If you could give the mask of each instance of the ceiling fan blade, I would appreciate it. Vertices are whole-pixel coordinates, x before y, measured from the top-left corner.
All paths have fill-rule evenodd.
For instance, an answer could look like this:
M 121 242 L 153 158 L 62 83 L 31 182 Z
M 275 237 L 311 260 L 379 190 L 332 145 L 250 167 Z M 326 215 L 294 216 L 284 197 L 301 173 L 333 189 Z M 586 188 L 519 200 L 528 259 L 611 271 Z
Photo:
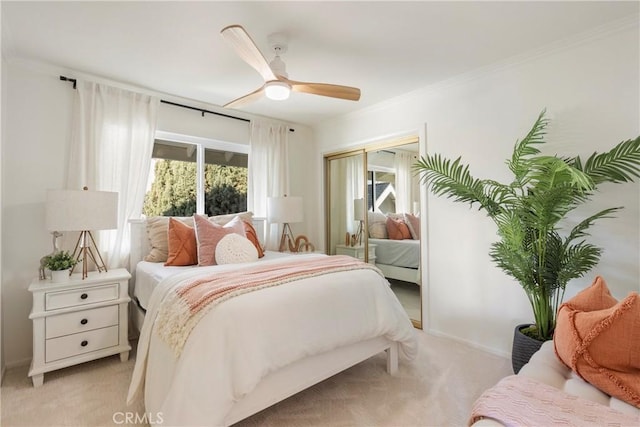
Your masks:
M 292 86 L 292 91 L 301 92 L 318 95 L 342 99 L 356 101 L 360 100 L 361 93 L 360 89 L 353 87 L 321 83 L 300 82 L 287 79 L 280 77 L 281 80 L 286 82 Z
M 277 79 L 268 62 L 243 27 L 239 25 L 231 25 L 221 29 L 221 34 L 225 41 L 232 46 L 240 57 L 247 63 L 259 72 L 265 81 L 273 80 Z
M 229 102 L 222 107 L 224 108 L 239 108 L 257 100 L 263 96 L 264 92 L 264 85 L 256 90 L 248 94 Z

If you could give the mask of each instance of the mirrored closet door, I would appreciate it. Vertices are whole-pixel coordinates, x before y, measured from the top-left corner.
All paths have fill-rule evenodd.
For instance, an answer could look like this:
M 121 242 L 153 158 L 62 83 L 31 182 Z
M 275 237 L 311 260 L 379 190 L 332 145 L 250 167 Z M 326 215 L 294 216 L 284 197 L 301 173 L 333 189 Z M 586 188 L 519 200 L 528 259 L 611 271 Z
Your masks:
M 421 281 L 421 237 L 420 222 L 421 190 L 418 177 L 413 173 L 413 166 L 420 154 L 420 145 L 418 137 L 408 137 L 364 147 L 360 150 L 325 156 L 327 239 L 327 253 L 350 255 L 376 265 L 390 282 L 391 287 L 416 327 L 422 328 Z
M 325 161 L 327 184 L 326 204 L 327 208 L 327 253 L 331 255 L 351 255 L 366 261 L 366 253 L 362 250 L 364 233 L 360 233 L 364 225 L 364 218 L 365 162 L 363 149 L 353 152 L 344 153 L 327 157 Z

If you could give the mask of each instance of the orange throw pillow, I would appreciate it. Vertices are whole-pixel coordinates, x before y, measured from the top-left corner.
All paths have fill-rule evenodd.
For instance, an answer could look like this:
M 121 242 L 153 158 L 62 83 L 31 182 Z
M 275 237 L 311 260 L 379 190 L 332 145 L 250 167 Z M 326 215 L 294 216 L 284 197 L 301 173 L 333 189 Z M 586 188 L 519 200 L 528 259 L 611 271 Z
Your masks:
M 193 228 L 173 218 L 169 218 L 168 229 L 168 256 L 164 266 L 186 266 L 198 264 L 196 236 Z
M 640 408 L 640 296 L 635 292 L 630 293 L 624 300 L 618 302 L 612 297 L 604 280 L 599 275 L 590 287 L 580 292 L 573 298 L 560 306 L 554 337 L 555 352 L 559 359 L 586 381 L 608 394 Z
M 245 234 L 247 239 L 254 245 L 258 253 L 258 258 L 264 257 L 264 252 L 261 245 L 255 229 L 251 223 L 243 220 Z
M 237 216 L 223 226 L 218 225 L 208 220 L 206 216 L 198 215 L 194 215 L 195 231 L 196 235 L 198 259 L 198 265 L 203 266 L 216 265 L 215 256 L 216 246 L 221 239 L 228 234 L 235 233 L 240 235 L 245 238 L 244 223 L 241 218 Z
M 404 221 L 400 220 L 396 220 L 387 216 L 386 226 L 389 238 L 390 239 L 396 240 L 411 239 L 411 235 L 408 227 Z

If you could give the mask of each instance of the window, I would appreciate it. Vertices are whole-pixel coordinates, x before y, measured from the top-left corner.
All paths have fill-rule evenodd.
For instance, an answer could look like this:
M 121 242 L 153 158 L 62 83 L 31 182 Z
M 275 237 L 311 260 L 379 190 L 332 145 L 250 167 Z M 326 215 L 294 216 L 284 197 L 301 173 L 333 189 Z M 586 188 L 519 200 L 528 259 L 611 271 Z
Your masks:
M 378 211 L 385 213 L 395 212 L 395 199 L 396 195 L 395 190 L 395 172 L 377 170 L 369 170 L 368 173 L 367 185 L 368 191 L 368 211 Z
M 246 211 L 247 201 L 248 145 L 237 144 L 161 132 L 157 132 L 154 144 L 148 184 L 142 213 L 147 216 L 190 216 L 194 214 L 218 215 Z

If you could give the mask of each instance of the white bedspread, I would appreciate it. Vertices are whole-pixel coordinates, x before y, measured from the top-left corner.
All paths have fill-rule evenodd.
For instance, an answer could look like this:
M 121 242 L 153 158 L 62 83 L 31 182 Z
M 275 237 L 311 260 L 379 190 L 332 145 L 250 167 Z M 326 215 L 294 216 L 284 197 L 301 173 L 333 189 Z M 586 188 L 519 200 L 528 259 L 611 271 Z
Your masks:
M 134 293 L 135 298 L 139 301 L 141 308 L 147 309 L 151 296 L 155 288 L 163 279 L 176 274 L 182 271 L 200 268 L 196 266 L 164 266 L 164 263 L 141 261 L 136 266 Z M 265 257 L 259 261 L 280 258 L 287 255 L 279 252 L 269 251 L 265 251 Z
M 197 274 L 218 269 L 225 271 L 232 269 L 242 270 L 243 264 L 195 268 L 165 279 L 158 285 L 151 298 L 139 341 L 136 362 L 128 398 L 129 404 L 144 386 L 146 411 L 156 413 L 161 411 L 164 425 L 222 425 L 233 404 L 252 391 L 262 378 L 271 372 L 311 355 L 323 353 L 342 346 L 380 336 L 399 342 L 400 356 L 412 360 L 417 355 L 417 342 L 412 324 L 385 280 L 372 270 L 355 270 L 314 277 L 241 295 L 225 302 L 212 309 L 193 330 L 180 357 L 175 359 L 170 349 L 154 332 L 154 320 L 161 302 L 170 289 Z M 279 263 L 282 258 L 258 262 Z M 295 255 L 302 257 L 316 257 L 325 255 Z

